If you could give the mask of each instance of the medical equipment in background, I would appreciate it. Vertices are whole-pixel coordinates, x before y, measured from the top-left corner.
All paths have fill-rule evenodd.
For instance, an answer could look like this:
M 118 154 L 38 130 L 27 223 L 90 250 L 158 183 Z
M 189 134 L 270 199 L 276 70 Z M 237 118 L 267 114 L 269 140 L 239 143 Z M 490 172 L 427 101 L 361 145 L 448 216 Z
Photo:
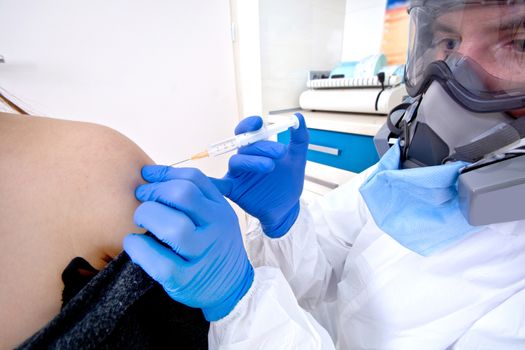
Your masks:
M 300 96 L 300 107 L 299 112 L 303 114 L 310 132 L 310 139 L 303 195 L 303 199 L 314 200 L 346 182 L 360 172 L 377 162 L 379 158 L 373 142 L 373 137 L 384 123 L 391 108 L 401 103 L 406 94 L 403 82 L 404 66 L 386 66 L 387 62 L 384 55 L 376 54 L 354 62 L 342 62 L 331 70 L 322 70 L 310 71 L 305 85 L 306 89 Z M 277 121 L 288 114 L 290 110 L 270 111 L 270 120 Z M 281 133 L 278 137 L 279 141 L 286 143 L 288 139 L 287 133 Z
M 299 121 L 296 115 L 291 115 L 275 123 L 269 124 L 265 124 L 257 131 L 243 133 L 224 140 L 207 146 L 207 150 L 196 154 L 187 159 L 172 164 L 169 166 L 174 166 L 189 161 L 213 156 L 213 157 L 236 150 L 241 147 L 263 140 L 292 128 L 297 129 L 299 126 Z
M 302 109 L 320 111 L 378 114 L 386 115 L 393 108 L 400 103 L 406 93 L 403 82 L 403 66 L 386 66 L 386 59 L 384 55 L 379 54 L 367 57 L 359 61 L 351 62 L 343 62 L 330 72 L 316 71 L 310 72 L 307 84 L 308 90 L 301 93 L 299 102 Z

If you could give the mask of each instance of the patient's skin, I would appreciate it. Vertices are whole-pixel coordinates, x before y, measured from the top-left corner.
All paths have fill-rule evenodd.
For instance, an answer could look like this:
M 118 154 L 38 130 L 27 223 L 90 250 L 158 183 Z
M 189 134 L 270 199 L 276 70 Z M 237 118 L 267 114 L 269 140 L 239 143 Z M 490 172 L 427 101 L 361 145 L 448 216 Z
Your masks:
M 0 236 L 2 253 L 0 259 L 0 349 L 12 348 L 41 328 L 59 312 L 63 285 L 60 274 L 73 257 L 82 256 L 98 269 L 103 268 L 107 262 L 122 250 L 121 243 L 124 236 L 131 232 L 143 232 L 133 225 L 133 212 L 139 204 L 134 197 L 134 189 L 141 181 L 140 170 L 143 165 L 153 163 L 144 152 L 126 137 L 108 128 L 98 125 L 36 117 L 30 117 L 0 113 Z

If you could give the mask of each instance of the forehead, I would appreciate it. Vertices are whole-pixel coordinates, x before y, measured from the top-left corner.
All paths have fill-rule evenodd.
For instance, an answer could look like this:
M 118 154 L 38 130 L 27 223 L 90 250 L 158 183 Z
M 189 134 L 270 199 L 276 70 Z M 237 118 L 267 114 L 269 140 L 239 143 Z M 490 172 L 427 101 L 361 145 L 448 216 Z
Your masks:
M 450 10 L 437 16 L 435 23 L 436 29 L 456 29 L 465 27 L 476 28 L 483 31 L 487 31 L 507 29 L 516 29 L 516 27 L 523 27 L 525 20 L 525 4 L 519 4 L 517 5 L 476 5 L 457 7 Z

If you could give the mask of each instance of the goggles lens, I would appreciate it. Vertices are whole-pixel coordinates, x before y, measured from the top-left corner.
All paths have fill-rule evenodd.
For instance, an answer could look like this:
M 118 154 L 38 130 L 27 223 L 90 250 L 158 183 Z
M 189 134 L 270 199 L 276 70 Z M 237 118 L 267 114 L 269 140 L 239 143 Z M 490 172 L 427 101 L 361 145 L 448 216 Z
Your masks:
M 479 101 L 489 101 L 494 105 L 495 100 L 502 100 L 502 111 L 510 105 L 514 108 L 520 104 L 525 108 L 525 1 L 520 1 L 414 1 L 410 9 L 410 38 L 408 58 L 406 69 L 406 84 L 409 92 L 413 97 L 423 92 L 432 77 L 428 74 L 428 68 L 435 62 L 444 62 L 449 71 L 444 80 L 452 80 Z

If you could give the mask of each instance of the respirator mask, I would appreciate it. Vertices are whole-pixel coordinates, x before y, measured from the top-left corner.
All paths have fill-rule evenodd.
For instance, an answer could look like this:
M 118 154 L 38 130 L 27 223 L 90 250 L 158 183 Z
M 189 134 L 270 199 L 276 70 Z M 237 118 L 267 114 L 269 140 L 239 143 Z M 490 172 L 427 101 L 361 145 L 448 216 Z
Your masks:
M 525 210 L 522 206 L 525 198 L 525 0 L 507 1 L 481 1 L 413 0 L 409 6 L 410 24 L 410 39 L 408 56 L 405 72 L 405 82 L 409 95 L 403 104 L 391 111 L 386 124 L 375 137 L 376 147 L 381 156 L 397 139 L 401 148 L 401 161 L 403 168 L 440 165 L 448 162 L 463 161 L 470 164 L 463 169 L 459 177 L 458 188 L 462 212 L 471 225 L 480 225 L 525 219 Z

